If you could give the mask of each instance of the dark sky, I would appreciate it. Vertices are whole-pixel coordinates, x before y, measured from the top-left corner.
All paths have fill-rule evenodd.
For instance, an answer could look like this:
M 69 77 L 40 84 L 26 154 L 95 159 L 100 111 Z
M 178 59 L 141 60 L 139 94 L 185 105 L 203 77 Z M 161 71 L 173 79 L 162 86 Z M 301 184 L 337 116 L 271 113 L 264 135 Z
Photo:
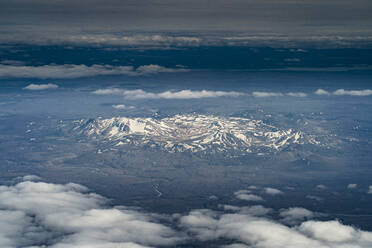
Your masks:
M 31 38 L 56 39 L 62 40 L 69 35 L 83 34 L 114 34 L 131 31 L 140 32 L 171 32 L 201 34 L 217 33 L 221 34 L 242 33 L 249 35 L 266 35 L 294 37 L 325 36 L 356 36 L 370 39 L 372 35 L 372 0 L 226 0 L 108 0 L 104 1 L 92 0 L 0 0 L 0 30 L 3 34 L 1 40 L 27 40 Z

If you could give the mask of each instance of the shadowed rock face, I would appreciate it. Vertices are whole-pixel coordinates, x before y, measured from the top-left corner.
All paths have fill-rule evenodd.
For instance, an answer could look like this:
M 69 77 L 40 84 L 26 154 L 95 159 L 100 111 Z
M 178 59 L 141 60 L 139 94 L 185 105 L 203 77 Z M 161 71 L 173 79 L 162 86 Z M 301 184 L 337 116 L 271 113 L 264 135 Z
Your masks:
M 82 135 L 95 140 L 111 141 L 113 146 L 118 147 L 127 144 L 138 146 L 147 146 L 154 147 L 171 152 L 203 152 L 207 153 L 224 152 L 238 152 L 242 154 L 251 153 L 273 152 L 280 151 L 294 144 L 299 145 L 304 145 L 308 144 L 318 146 L 323 145 L 314 134 L 308 134 L 292 128 L 286 129 L 281 129 L 272 125 L 266 124 L 261 120 L 255 120 L 246 118 L 230 117 L 223 117 L 204 115 L 177 115 L 160 119 L 152 118 L 133 118 L 117 117 L 106 119 L 82 120 L 74 122 L 73 133 Z

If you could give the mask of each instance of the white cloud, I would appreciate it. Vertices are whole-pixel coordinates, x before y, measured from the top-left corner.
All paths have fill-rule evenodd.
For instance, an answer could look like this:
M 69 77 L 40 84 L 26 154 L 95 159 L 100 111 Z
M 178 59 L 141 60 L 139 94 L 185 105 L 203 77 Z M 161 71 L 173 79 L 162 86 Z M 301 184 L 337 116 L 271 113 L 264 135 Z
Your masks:
M 345 225 L 337 221 L 305 221 L 299 226 L 288 227 L 265 217 L 258 217 L 247 214 L 237 213 L 222 213 L 204 209 L 202 210 L 193 210 L 187 215 L 180 218 L 180 225 L 187 230 L 198 240 L 205 241 L 221 239 L 230 240 L 231 244 L 226 247 L 249 247 L 272 248 L 306 248 L 310 247 L 325 248 L 347 247 L 360 248 L 372 247 L 372 233 L 362 231 L 353 227 Z
M 274 92 L 262 92 L 256 91 L 251 94 L 255 97 L 268 97 L 283 96 L 283 94 L 282 93 Z
M 22 89 L 29 90 L 41 90 L 54 89 L 58 88 L 58 85 L 50 83 L 46 84 L 30 84 Z
M 172 245 L 181 240 L 180 236 L 170 228 L 158 223 L 155 216 L 123 207 L 111 207 L 106 204 L 106 199 L 96 194 L 87 192 L 85 187 L 75 184 L 68 184 L 64 185 L 26 181 L 13 186 L 0 186 L 0 247 L 42 247 L 47 244 L 50 248 L 79 247 L 140 247 Z
M 305 97 L 308 95 L 306 93 L 300 92 L 291 92 L 287 93 L 288 96 L 299 97 Z
M 235 97 L 244 95 L 243 93 L 232 91 L 211 91 L 207 90 L 195 91 L 190 90 L 170 91 L 166 91 L 158 93 L 148 92 L 141 89 L 135 90 L 127 90 L 112 88 L 106 89 L 99 89 L 93 92 L 93 94 L 104 95 L 123 95 L 127 99 L 184 99 L 188 99 L 211 98 L 227 96 L 230 97 Z
M 299 230 L 304 233 L 317 239 L 330 242 L 346 242 L 354 240 L 359 237 L 359 232 L 350 226 L 346 226 L 337 221 L 329 221 L 325 222 L 317 221 L 308 221 L 301 224 Z
M 102 95 L 119 95 L 123 93 L 123 90 L 115 88 L 108 88 L 106 89 L 99 89 L 92 92 L 93 94 Z
M 274 213 L 271 209 L 260 205 L 248 206 L 221 205 L 222 211 L 216 211 L 208 209 L 193 210 L 186 215 L 176 214 L 170 216 L 147 213 L 121 206 L 111 207 L 106 198 L 90 192 L 86 187 L 72 183 L 63 185 L 49 183 L 25 181 L 12 186 L 0 186 L 0 247 L 8 248 L 21 247 L 40 248 L 44 247 L 55 248 L 68 248 L 72 247 L 91 248 L 113 248 L 124 247 L 133 248 L 156 247 L 173 247 L 179 244 L 189 244 L 194 240 L 216 243 L 223 238 L 225 247 L 296 248 L 336 248 L 340 247 L 367 248 L 372 247 L 372 233 L 368 232 L 346 225 L 334 220 L 329 221 L 307 220 L 317 216 L 315 212 L 302 208 L 292 208 L 280 210 L 279 217 L 290 226 L 271 219 Z M 250 190 L 241 190 L 239 194 L 248 194 Z M 169 226 L 177 227 L 178 232 Z M 160 220 L 167 220 L 161 225 Z
M 37 181 L 42 179 L 38 176 L 34 175 L 26 175 L 22 177 L 22 180 L 25 181 Z
M 315 91 L 315 94 L 320 95 L 329 95 L 331 94 L 327 91 L 322 89 L 319 89 Z
M 238 191 L 234 193 L 235 197 L 241 200 L 250 201 L 263 201 L 263 198 L 259 196 L 252 194 L 251 194 L 249 190 L 242 190 Z
M 266 194 L 273 195 L 283 194 L 284 193 L 280 190 L 274 188 L 268 187 L 264 189 L 264 191 Z
M 124 97 L 125 97 L 129 99 L 187 99 L 208 98 L 212 98 L 217 97 L 228 96 L 233 97 L 242 96 L 243 94 L 238 92 L 232 91 L 226 92 L 228 91 L 210 91 L 206 90 L 196 91 L 189 90 L 173 91 L 166 91 L 159 93 L 154 93 L 148 92 L 141 90 L 127 90 L 123 92 Z
M 266 92 L 256 91 L 251 94 L 255 97 L 272 97 L 285 96 L 285 95 L 293 97 L 306 97 L 307 95 L 306 93 L 300 92 L 290 92 L 286 93 L 276 92 Z
M 208 197 L 208 200 L 214 200 L 212 201 L 218 200 L 218 197 L 216 195 L 212 195 Z
M 173 69 L 175 68 L 168 68 L 157 65 L 151 64 L 150 65 L 146 65 L 140 66 L 136 69 L 136 73 L 141 74 L 153 74 L 163 72 L 182 72 L 189 71 L 186 69 L 179 68 Z
M 77 34 L 63 37 L 63 40 L 60 40 L 60 37 L 48 37 L 49 39 L 47 43 L 57 44 L 62 42 L 66 43 L 82 45 L 88 45 L 95 44 L 103 45 L 126 46 L 130 46 L 134 45 L 139 46 L 152 46 L 150 47 L 159 46 L 196 46 L 200 44 L 202 40 L 200 37 L 192 36 L 182 36 L 159 34 L 145 35 L 147 34 L 129 35 L 119 35 L 109 34 L 87 34 L 81 35 Z M 36 43 L 42 44 L 47 41 L 40 40 Z
M 368 96 L 372 95 L 372 90 L 368 89 L 362 90 L 349 90 L 339 89 L 332 93 L 335 95 L 341 95 L 358 96 Z
M 120 110 L 126 110 L 135 109 L 135 107 L 133 106 L 127 106 L 123 104 L 120 104 L 116 105 L 112 105 L 113 108 Z
M 320 184 L 315 187 L 318 189 L 323 190 L 327 188 L 325 185 L 321 184 Z
M 245 206 L 242 207 L 230 205 L 220 205 L 218 206 L 222 208 L 226 211 L 231 211 L 240 213 L 245 214 L 247 214 L 255 216 L 262 216 L 266 215 L 271 212 L 272 212 L 272 210 L 271 208 L 267 208 L 261 205 Z
M 24 63 L 26 62 L 15 60 L 2 60 L 1 59 L 0 64 L 13 65 L 18 66 L 26 64 Z
M 247 94 L 234 91 L 227 92 L 225 91 L 208 91 L 206 90 L 200 91 L 182 90 L 177 92 L 171 91 L 167 91 L 159 93 L 153 93 L 144 91 L 140 89 L 136 90 L 124 90 L 112 88 L 106 89 L 100 89 L 93 92 L 95 94 L 123 94 L 125 97 L 133 99 L 156 99 L 160 98 L 169 99 L 183 99 L 200 98 L 207 97 L 230 96 L 242 96 Z M 314 94 L 321 95 L 340 95 L 361 96 L 365 96 L 372 95 L 372 90 L 348 91 L 341 89 L 337 90 L 333 92 L 329 92 L 322 89 L 318 89 Z M 286 93 L 274 92 L 264 92 L 256 91 L 252 93 L 252 96 L 260 98 L 267 97 L 292 96 L 290 97 L 306 97 L 308 94 L 301 92 L 290 92 Z
M 357 184 L 348 184 L 347 187 L 349 189 L 353 189 L 357 188 Z
M 158 73 L 165 72 L 185 72 L 189 70 L 182 68 L 168 68 L 157 65 L 146 65 L 135 68 L 131 66 L 123 66 L 101 65 L 90 65 L 92 66 L 82 65 L 66 64 L 64 65 L 54 65 L 32 66 L 24 66 L 4 65 L 0 65 L 0 77 L 5 78 L 69 78 L 90 77 L 102 75 L 125 75 L 134 76 Z
M 341 96 L 345 95 L 354 96 L 371 96 L 372 94 L 372 90 L 368 89 L 360 90 L 350 90 L 340 89 L 333 91 L 335 92 L 331 92 L 321 89 L 317 89 L 319 90 L 315 91 L 315 94 L 320 95 L 332 95 Z
M 317 215 L 311 211 L 304 208 L 297 207 L 293 207 L 293 208 L 286 209 L 282 209 L 279 214 L 282 219 L 283 222 L 292 225 L 300 223 L 306 220 L 314 218 Z
M 370 187 L 369 185 L 368 194 L 372 194 L 372 184 Z
M 251 246 L 244 245 L 244 244 L 243 244 L 238 243 L 234 244 L 222 246 L 224 248 L 251 248 Z
M 135 32 L 133 33 L 123 32 L 122 27 L 115 27 L 110 24 L 110 30 L 105 29 L 103 30 L 90 32 L 86 30 L 82 33 L 80 28 L 72 25 L 68 25 L 64 28 L 60 26 L 57 28 L 43 25 L 43 27 L 32 28 L 28 25 L 13 25 L 11 29 L 7 26 L 0 29 L 1 34 L 0 39 L 1 43 L 15 43 L 43 45 L 72 45 L 115 46 L 125 46 L 145 48 L 150 48 L 159 47 L 163 49 L 171 47 L 182 47 L 189 46 L 193 47 L 202 45 L 223 46 L 255 46 L 265 44 L 291 48 L 295 44 L 298 46 L 304 43 L 310 43 L 318 47 L 343 47 L 358 46 L 371 42 L 371 36 L 348 36 L 316 34 L 298 36 L 268 35 L 251 35 L 241 34 L 221 36 L 221 33 L 213 34 L 209 33 L 205 35 L 198 33 L 191 35 L 186 35 L 166 32 L 150 33 L 146 32 L 142 33 Z M 297 52 L 306 52 L 305 50 L 297 49 Z M 198 22 L 198 29 L 201 24 Z

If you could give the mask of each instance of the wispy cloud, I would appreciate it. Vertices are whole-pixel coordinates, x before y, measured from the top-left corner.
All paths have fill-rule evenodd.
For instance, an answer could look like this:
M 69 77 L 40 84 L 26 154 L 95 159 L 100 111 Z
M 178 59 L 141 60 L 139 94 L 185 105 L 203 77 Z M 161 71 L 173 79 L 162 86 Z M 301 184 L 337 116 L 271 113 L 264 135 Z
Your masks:
M 50 83 L 46 84 L 30 84 L 22 89 L 29 90 L 42 90 L 55 89 L 59 87 L 58 85 Z
M 113 108 L 120 110 L 126 110 L 135 109 L 135 107 L 133 106 L 128 106 L 123 104 L 120 104 L 116 105 L 112 105 Z
M 151 64 L 150 65 L 146 65 L 140 66 L 135 70 L 136 73 L 141 74 L 154 74 L 162 72 L 185 72 L 190 70 L 183 68 L 167 68 L 162 66 Z
M 70 33 L 69 31 L 65 30 L 64 31 L 68 32 L 61 36 L 53 30 L 48 29 L 38 33 L 30 33 L 25 30 L 18 30 L 24 33 L 29 33 L 28 36 L 32 36 L 32 39 L 27 40 L 24 36 L 13 33 L 5 34 L 0 38 L 0 42 L 20 42 L 28 44 L 58 44 L 81 45 L 91 45 L 114 46 L 131 46 L 146 47 L 189 46 L 198 46 L 203 42 L 203 38 L 198 36 L 176 35 L 170 35 L 158 33 L 156 34 L 135 34 L 131 35 L 115 34 L 107 32 L 100 34 L 88 33 L 90 34 L 81 34 L 81 32 Z
M 224 209 L 225 211 L 229 211 L 238 213 L 247 214 L 255 216 L 264 216 L 273 211 L 273 209 L 269 208 L 267 208 L 261 205 L 245 206 L 224 205 L 219 205 L 219 207 Z
M 372 194 L 372 185 L 370 185 L 368 190 L 368 194 Z
M 234 97 L 243 95 L 244 94 L 238 92 L 232 91 L 210 91 L 206 90 L 196 91 L 189 90 L 173 91 L 166 91 L 159 93 L 154 93 L 148 92 L 141 90 L 128 90 L 123 92 L 124 97 L 131 99 L 187 99 L 208 98 L 212 98 L 216 97 L 227 96 Z
M 110 75 L 125 75 L 134 76 L 151 74 L 162 73 L 181 72 L 185 72 L 189 70 L 182 68 L 168 68 L 157 65 L 144 65 L 137 68 L 130 66 L 95 65 L 88 66 L 86 65 L 80 65 L 67 64 L 63 65 L 54 65 L 32 66 L 24 66 L 4 65 L 0 65 L 0 78 L 42 78 L 40 79 L 48 78 L 71 78 L 88 77 Z
M 321 184 L 320 184 L 316 186 L 317 189 L 324 190 L 328 188 L 324 185 L 322 184 Z
M 109 88 L 107 89 L 99 89 L 93 92 L 93 94 L 102 95 L 123 95 L 127 99 L 189 99 L 210 98 L 221 97 L 225 96 L 230 97 L 236 97 L 246 95 L 243 93 L 232 91 L 211 91 L 207 90 L 195 91 L 190 90 L 172 91 L 166 91 L 158 93 L 148 92 L 141 89 L 135 90 L 126 90 L 114 88 Z
M 357 188 L 357 184 L 348 184 L 347 187 L 347 189 L 356 189 Z
M 306 93 L 300 92 L 291 92 L 287 93 L 288 96 L 299 97 L 305 97 L 308 95 Z
M 57 27 L 59 28 L 42 26 L 31 30 L 29 26 L 19 25 L 15 25 L 10 28 L 6 26 L 0 28 L 1 33 L 0 42 L 5 43 L 16 43 L 46 45 L 67 45 L 115 46 L 148 48 L 161 47 L 162 49 L 172 47 L 193 47 L 202 45 L 223 46 L 253 46 L 265 44 L 268 45 L 275 45 L 283 47 L 292 47 L 296 45 L 308 46 L 310 44 L 317 47 L 345 47 L 366 45 L 371 43 L 372 37 L 369 35 L 363 35 L 359 36 L 353 35 L 347 35 L 343 36 L 339 35 L 302 35 L 302 37 L 290 35 L 248 35 L 244 32 L 236 32 L 226 35 L 206 33 L 194 33 L 191 35 L 187 34 L 155 32 L 131 33 L 121 31 L 121 27 L 114 32 L 106 29 L 102 32 L 87 32 L 82 33 L 81 29 L 70 26 L 67 28 Z M 287 58 L 287 60 L 297 62 L 297 58 Z M 299 53 L 305 50 L 297 49 Z
M 372 95 L 372 90 L 368 89 L 360 90 L 351 90 L 339 89 L 332 92 L 327 91 L 322 89 L 319 89 L 315 91 L 315 94 L 320 95 L 332 95 L 341 96 L 345 95 L 352 96 L 368 96 Z
M 276 92 L 270 92 L 256 91 L 251 94 L 255 97 L 276 97 L 283 96 L 300 97 L 306 97 L 307 95 L 306 93 L 300 92 L 290 92 L 286 93 Z
M 264 92 L 256 91 L 251 94 L 255 97 L 270 97 L 283 96 L 283 94 L 282 93 L 274 92 Z
M 123 90 L 122 89 L 112 88 L 108 88 L 104 89 L 99 89 L 92 92 L 93 94 L 100 95 L 118 95 L 123 94 Z
M 309 199 L 318 201 L 322 201 L 324 199 L 318 196 L 310 195 L 306 195 L 306 198 Z
M 339 89 L 332 93 L 335 95 L 342 95 L 359 96 L 368 96 L 372 95 L 372 90 L 368 89 L 364 90 L 349 90 Z
M 42 179 L 38 176 L 34 175 L 26 175 L 22 177 L 22 180 L 25 181 L 37 181 Z

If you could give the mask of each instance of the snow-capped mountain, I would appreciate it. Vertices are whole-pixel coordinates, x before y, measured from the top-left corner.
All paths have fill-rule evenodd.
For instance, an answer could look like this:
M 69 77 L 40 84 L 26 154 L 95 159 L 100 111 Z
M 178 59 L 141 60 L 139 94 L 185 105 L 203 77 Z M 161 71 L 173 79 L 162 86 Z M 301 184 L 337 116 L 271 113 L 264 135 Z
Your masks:
M 134 118 L 118 117 L 103 119 L 102 118 L 76 121 L 72 131 L 89 138 L 107 143 L 108 142 L 113 146 L 117 148 L 127 145 L 158 148 L 171 152 L 202 152 L 211 153 L 222 152 L 247 153 L 256 153 L 280 151 L 294 144 L 300 145 L 307 144 L 319 145 L 320 143 L 312 136 L 291 128 L 287 129 L 280 129 L 274 126 L 266 124 L 260 120 L 254 120 L 246 118 L 230 117 L 224 117 L 208 115 L 177 115 L 160 119 L 154 118 Z

